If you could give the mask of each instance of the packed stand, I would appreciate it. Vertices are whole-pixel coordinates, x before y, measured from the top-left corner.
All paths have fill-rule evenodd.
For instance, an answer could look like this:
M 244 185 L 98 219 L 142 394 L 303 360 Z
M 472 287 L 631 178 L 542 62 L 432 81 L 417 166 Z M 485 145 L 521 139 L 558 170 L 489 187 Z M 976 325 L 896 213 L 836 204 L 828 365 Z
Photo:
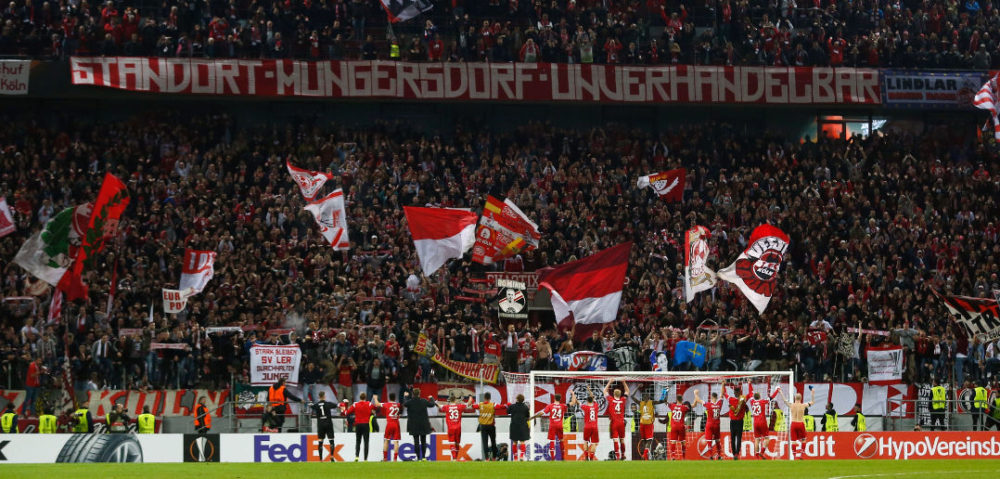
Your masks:
M 356 129 L 309 121 L 257 128 L 226 115 L 196 116 L 175 112 L 111 123 L 68 120 L 10 121 L 0 135 L 0 192 L 13 208 L 18 231 L 0 241 L 3 387 L 46 389 L 70 380 L 77 391 L 105 388 L 223 388 L 248 378 L 248 347 L 255 342 L 301 344 L 306 364 L 304 383 L 366 384 L 369 388 L 442 379 L 445 372 L 411 351 L 419 333 L 427 334 L 443 354 L 455 360 L 500 362 L 506 371 L 554 368 L 553 355 L 634 346 L 640 369 L 649 369 L 650 351 L 669 351 L 685 337 L 708 346 L 708 370 L 798 369 L 799 380 L 859 380 L 864 376 L 864 347 L 889 342 L 904 344 L 908 352 L 906 381 L 979 379 L 998 369 L 998 344 L 956 342 L 947 315 L 929 290 L 984 296 L 997 287 L 998 214 L 995 152 L 942 126 L 921 135 L 889 132 L 864 139 L 795 142 L 719 123 L 677 127 L 655 134 L 613 126 L 577 132 L 534 123 L 503 133 L 464 120 L 444 135 L 419 134 L 403 123 Z M 511 199 L 541 226 L 541 248 L 495 267 L 530 271 L 580 258 L 625 240 L 635 240 L 618 322 L 577 344 L 536 316 L 526 324 L 500 324 L 487 304 L 457 300 L 471 278 L 483 278 L 484 266 L 457 260 L 431 278 L 422 277 L 402 210 L 404 204 L 481 208 L 487 193 Z M 124 178 L 133 197 L 117 234 L 86 279 L 91 291 L 88 304 L 65 304 L 58 323 L 46 324 L 50 291 L 11 261 L 25 239 L 60 209 L 93 200 L 105 170 Z M 694 223 L 711 228 L 709 267 L 721 267 L 737 256 L 754 226 L 766 221 L 780 226 L 792 239 L 775 298 L 761 317 L 736 289 L 722 285 L 686 304 L 681 298 L 681 235 Z M 284 165 L 286 158 L 303 167 L 333 172 L 348 201 L 351 250 L 335 253 L 322 239 Z M 163 315 L 159 290 L 177 286 L 184 247 L 217 251 L 215 277 L 180 315 Z M 634 184 L 638 175 L 680 166 L 688 168 L 684 204 L 668 205 Z M 890 336 L 857 335 L 845 329 L 858 326 L 891 332 Z M 244 326 L 246 333 L 205 333 L 205 327 Z M 187 350 L 150 349 L 150 342 L 187 343 Z M 113 271 L 117 271 L 117 289 L 109 315 L 105 315 Z M 809 333 L 821 330 L 830 334 L 817 342 Z M 123 328 L 142 328 L 123 336 Z
M 922 2 L 821 2 L 721 0 L 717 2 L 552 0 L 492 0 L 488 2 L 436 2 L 432 11 L 389 28 L 386 13 L 378 2 L 357 0 L 189 2 L 170 0 L 157 4 L 142 2 L 68 2 L 13 0 L 0 14 L 0 55 L 22 55 L 37 58 L 67 57 L 72 55 L 234 58 L 377 59 L 419 61 L 564 62 L 576 63 L 745 65 L 983 69 L 1000 67 L 996 53 L 1000 39 L 1000 14 L 993 2 L 929 0 Z

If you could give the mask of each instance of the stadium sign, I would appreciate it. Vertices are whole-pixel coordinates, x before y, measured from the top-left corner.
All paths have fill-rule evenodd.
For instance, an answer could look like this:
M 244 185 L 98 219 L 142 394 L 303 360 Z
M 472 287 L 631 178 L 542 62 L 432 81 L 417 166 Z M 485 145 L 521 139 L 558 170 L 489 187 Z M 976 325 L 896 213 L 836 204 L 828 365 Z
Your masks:
M 367 61 L 225 60 L 172 58 L 115 57 L 72 57 L 71 62 L 71 81 L 73 85 L 102 87 L 150 93 L 274 97 L 278 96 L 371 99 L 456 100 L 670 104 L 862 105 L 881 104 L 878 70 L 857 68 L 744 67 L 667 65 L 661 66 L 631 66 L 588 64 L 512 63 L 414 63 L 390 61 Z
M 885 105 L 893 107 L 912 107 L 945 109 L 970 108 L 974 97 L 981 86 L 988 80 L 988 76 L 981 72 L 936 72 L 883 70 L 881 74 Z

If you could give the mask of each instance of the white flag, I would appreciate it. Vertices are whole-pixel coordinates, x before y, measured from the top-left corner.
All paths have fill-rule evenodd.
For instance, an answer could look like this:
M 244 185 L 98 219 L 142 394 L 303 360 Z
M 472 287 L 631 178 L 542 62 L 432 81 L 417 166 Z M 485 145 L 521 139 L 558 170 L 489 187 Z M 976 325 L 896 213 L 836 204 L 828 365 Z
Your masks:
M 184 290 L 192 290 L 196 294 L 201 292 L 214 275 L 214 261 L 216 256 L 216 252 L 185 249 L 181 278 L 179 284 L 179 289 Z
M 57 288 L 53 292 L 50 303 L 47 321 L 47 324 L 54 324 L 59 323 L 61 319 L 63 298 L 63 291 Z
M 185 309 L 187 299 L 196 293 L 192 289 L 182 290 L 162 289 L 163 309 L 165 314 L 175 314 L 179 313 Z
M 17 229 L 14 223 L 13 218 L 8 205 L 4 197 L 0 197 L 0 238 L 12 233 Z
M 752 232 L 748 246 L 731 265 L 718 271 L 718 278 L 734 284 L 756 308 L 760 314 L 764 312 L 777 287 L 777 276 L 786 253 L 790 241 L 788 235 L 778 228 L 767 224 L 759 226 Z
M 349 249 L 349 242 L 343 193 L 341 189 L 337 189 L 329 195 L 313 202 L 303 208 L 312 213 L 325 239 L 336 250 Z
M 292 178 L 299 187 L 302 194 L 306 200 L 311 201 L 322 187 L 333 176 L 329 173 L 326 173 L 307 170 L 295 167 L 290 162 L 286 160 L 286 166 Z

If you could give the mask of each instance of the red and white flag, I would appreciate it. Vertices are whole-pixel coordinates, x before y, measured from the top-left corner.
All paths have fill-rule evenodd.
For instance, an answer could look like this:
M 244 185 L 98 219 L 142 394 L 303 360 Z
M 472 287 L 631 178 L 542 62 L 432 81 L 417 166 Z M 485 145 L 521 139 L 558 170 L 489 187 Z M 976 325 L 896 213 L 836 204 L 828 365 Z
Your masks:
M 326 241 L 336 250 L 349 249 L 349 242 L 344 197 L 342 189 L 337 189 L 328 196 L 310 203 L 303 208 L 313 215 Z
M 632 242 L 626 242 L 582 259 L 544 270 L 539 274 L 539 287 L 549 290 L 556 319 L 561 327 L 569 328 L 576 324 L 576 337 L 585 336 L 588 330 L 612 322 L 616 319 L 624 285 Z
M 459 258 L 473 246 L 475 239 L 476 214 L 466 209 L 446 208 L 403 207 L 424 275 L 431 276 L 449 259 Z
M 59 323 L 61 319 L 63 299 L 63 292 L 57 288 L 53 292 L 48 313 L 47 324 L 54 324 Z
M 299 187 L 302 194 L 307 201 L 312 201 L 322 187 L 333 175 L 329 173 L 301 169 L 291 165 L 290 161 L 286 160 L 286 166 L 293 180 Z
M 639 177 L 637 184 L 638 188 L 652 187 L 657 194 L 664 200 L 668 202 L 678 202 L 682 201 L 686 175 L 686 170 L 682 168 L 667 171 Z
M 998 94 L 1000 94 L 998 86 L 998 77 L 994 76 L 982 86 L 974 98 L 973 104 L 976 108 L 986 110 L 990 112 L 994 128 L 994 135 L 996 140 L 1000 140 L 1000 118 L 998 118 L 998 112 L 1000 112 L 1000 106 L 998 106 Z
M 716 281 L 715 272 L 706 266 L 709 250 L 706 239 L 712 235 L 706 227 L 698 225 L 689 230 L 685 234 L 685 258 L 683 284 L 686 303 L 692 301 L 697 293 L 710 289 L 714 286 Z
M 533 222 L 509 199 L 502 201 L 492 196 L 488 196 L 476 233 L 476 243 L 473 249 L 472 261 L 482 264 L 492 264 L 513 256 L 523 251 L 528 251 L 537 248 L 540 238 L 537 224 Z
M 186 290 L 190 289 L 197 293 L 201 292 L 214 275 L 214 261 L 216 257 L 216 253 L 212 251 L 202 251 L 189 249 L 185 249 L 184 258 L 179 286 L 179 290 Z
M 729 266 L 718 271 L 718 278 L 735 284 L 747 298 L 756 308 L 760 314 L 764 312 L 777 286 L 776 279 L 789 244 L 789 237 L 780 229 L 771 225 L 765 224 L 759 226 L 752 232 L 748 246 L 735 262 Z
M 17 230 L 14 223 L 13 218 L 8 205 L 4 197 L 0 197 L 0 238 L 10 234 Z

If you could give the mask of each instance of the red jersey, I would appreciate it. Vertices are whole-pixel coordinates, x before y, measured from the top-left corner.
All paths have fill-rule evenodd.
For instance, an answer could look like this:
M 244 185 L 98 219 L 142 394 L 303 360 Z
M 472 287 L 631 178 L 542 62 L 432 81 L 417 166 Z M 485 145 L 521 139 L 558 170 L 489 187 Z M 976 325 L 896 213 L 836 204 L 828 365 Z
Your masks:
M 440 410 L 445 415 L 447 427 L 450 430 L 455 430 L 461 428 L 462 413 L 466 410 L 466 405 L 462 403 L 458 403 L 456 404 L 449 404 L 441 406 Z
M 768 422 L 769 414 L 768 415 L 769 399 L 756 399 L 748 401 L 748 408 L 753 418 L 754 423 L 757 424 L 766 426 Z
M 391 402 L 387 403 L 382 403 L 381 405 L 380 414 L 387 418 L 387 423 L 391 424 L 395 424 L 398 426 L 400 414 L 400 405 L 395 402 Z
M 671 429 L 681 429 L 685 428 L 685 414 L 690 411 L 690 407 L 684 404 L 680 404 L 674 403 L 669 406 L 670 412 Z
M 608 406 L 607 411 L 612 423 L 623 423 L 624 421 L 626 397 L 616 398 L 612 396 L 607 396 Z
M 373 410 L 372 404 L 367 401 L 360 401 L 353 404 L 343 412 L 345 416 L 354 413 L 355 417 L 355 425 L 368 424 L 370 420 Z
M 723 405 L 722 399 L 714 401 L 707 401 L 703 403 L 706 411 L 706 427 L 709 425 L 718 426 L 720 422 L 720 416 Z
M 547 405 L 543 411 L 544 415 L 549 418 L 550 425 L 550 429 L 557 428 L 561 430 L 563 426 L 562 422 L 566 411 L 566 405 L 562 403 L 552 403 Z
M 739 398 L 730 396 L 728 398 L 727 396 L 729 409 L 728 413 L 731 420 L 742 420 L 746 411 L 746 404 L 739 404 L 740 402 Z
M 583 413 L 584 428 L 596 428 L 598 419 L 598 405 L 595 403 L 591 404 L 587 403 L 583 403 L 580 407 Z

